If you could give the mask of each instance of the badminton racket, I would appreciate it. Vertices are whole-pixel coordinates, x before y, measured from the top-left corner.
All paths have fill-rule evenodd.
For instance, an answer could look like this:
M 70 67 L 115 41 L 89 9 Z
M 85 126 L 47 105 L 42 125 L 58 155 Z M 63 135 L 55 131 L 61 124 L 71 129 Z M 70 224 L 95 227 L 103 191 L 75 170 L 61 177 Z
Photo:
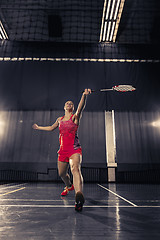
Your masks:
M 93 90 L 90 91 L 94 92 L 98 92 L 96 91 L 104 92 L 111 91 L 126 92 L 135 91 L 136 89 L 136 88 L 130 85 L 116 85 L 118 86 L 114 86 L 110 89 L 105 89 Z

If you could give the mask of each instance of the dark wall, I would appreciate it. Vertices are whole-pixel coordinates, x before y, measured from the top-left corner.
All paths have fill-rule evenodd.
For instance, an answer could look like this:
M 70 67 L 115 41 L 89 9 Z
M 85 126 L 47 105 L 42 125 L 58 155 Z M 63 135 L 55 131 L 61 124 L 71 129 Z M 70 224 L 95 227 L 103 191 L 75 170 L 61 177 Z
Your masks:
M 0 62 L 0 106 L 1 110 L 63 110 L 64 102 L 69 99 L 73 100 L 76 106 L 80 99 L 82 90 L 87 87 L 92 89 L 109 88 L 115 85 L 122 84 L 131 84 L 137 88 L 136 92 L 120 93 L 116 92 L 102 93 L 95 93 L 90 96 L 86 108 L 87 111 L 98 111 L 111 110 L 113 109 L 121 111 L 131 110 L 129 111 L 155 110 L 160 103 L 160 96 L 159 92 L 160 86 L 159 77 L 159 63 L 122 63 L 78 62 L 52 62 L 48 61 L 40 62 L 31 61 L 29 62 Z
M 160 169 L 160 150 L 159 146 L 160 140 L 160 124 L 159 126 L 160 118 L 160 112 L 158 111 L 156 112 L 115 112 L 115 119 L 116 139 L 117 161 L 119 166 L 118 170 L 121 171 L 129 170 L 130 171 L 138 170 L 138 171 L 150 169 Z
M 59 133 L 58 129 L 49 132 L 45 131 L 33 130 L 32 127 L 33 123 L 36 123 L 41 126 L 46 126 L 51 125 L 55 122 L 57 118 L 64 115 L 64 112 L 60 111 L 1 111 L 0 114 L 0 139 L 1 137 L 0 146 L 0 170 L 11 169 L 15 169 L 40 172 L 46 172 L 48 168 L 52 168 L 57 166 L 57 152 L 59 148 Z M 106 167 L 105 148 L 105 133 L 104 112 L 84 112 L 80 123 L 79 132 L 79 136 L 82 147 L 83 153 L 83 166 L 92 167 L 98 166 L 101 167 Z

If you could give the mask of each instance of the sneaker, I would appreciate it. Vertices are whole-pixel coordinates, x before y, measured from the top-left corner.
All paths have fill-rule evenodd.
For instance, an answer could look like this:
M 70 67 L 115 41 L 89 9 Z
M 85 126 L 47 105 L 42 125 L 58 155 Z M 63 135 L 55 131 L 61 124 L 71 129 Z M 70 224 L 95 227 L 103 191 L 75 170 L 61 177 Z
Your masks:
M 85 200 L 83 195 L 80 191 L 76 193 L 75 200 L 75 210 L 79 212 L 82 211 L 83 207 L 83 205 L 85 201 Z
M 74 186 L 73 185 L 70 187 L 65 187 L 63 193 L 62 191 L 61 196 L 65 196 L 70 192 L 68 191 L 73 191 L 74 190 Z

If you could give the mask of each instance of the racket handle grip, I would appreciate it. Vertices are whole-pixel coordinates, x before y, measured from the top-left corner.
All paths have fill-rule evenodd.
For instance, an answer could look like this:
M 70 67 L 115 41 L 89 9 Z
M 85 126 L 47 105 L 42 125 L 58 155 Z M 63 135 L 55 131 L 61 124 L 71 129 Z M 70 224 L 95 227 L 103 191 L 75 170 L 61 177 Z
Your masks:
M 91 92 L 95 92 L 96 90 L 91 89 Z M 84 91 L 80 92 L 83 93 L 84 93 Z

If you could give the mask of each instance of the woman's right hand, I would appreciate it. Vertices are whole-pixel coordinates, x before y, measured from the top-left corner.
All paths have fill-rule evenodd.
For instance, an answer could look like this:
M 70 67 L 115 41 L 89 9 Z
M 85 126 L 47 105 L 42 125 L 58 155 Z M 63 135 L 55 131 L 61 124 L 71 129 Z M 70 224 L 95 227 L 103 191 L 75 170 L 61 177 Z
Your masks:
M 33 124 L 32 127 L 34 129 L 39 129 L 39 126 L 37 124 Z
M 87 95 L 91 94 L 92 90 L 90 89 L 85 89 L 83 93 L 83 95 Z

